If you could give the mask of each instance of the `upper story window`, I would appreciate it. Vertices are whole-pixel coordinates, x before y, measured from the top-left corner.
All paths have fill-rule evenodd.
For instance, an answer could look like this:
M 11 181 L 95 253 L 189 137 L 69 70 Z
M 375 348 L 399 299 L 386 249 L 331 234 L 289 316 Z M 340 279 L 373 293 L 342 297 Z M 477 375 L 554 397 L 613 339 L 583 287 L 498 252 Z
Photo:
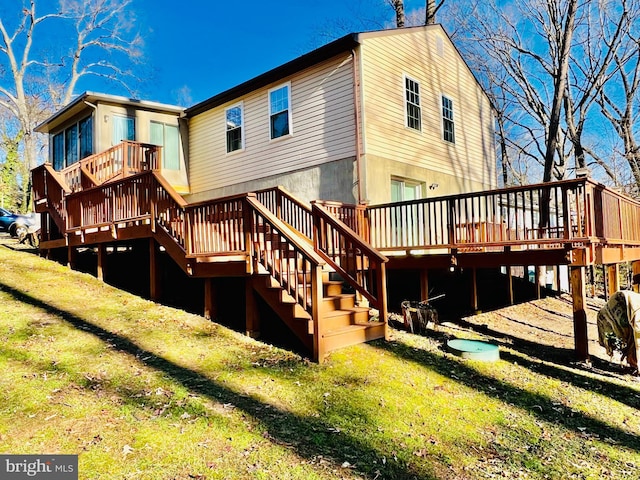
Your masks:
M 406 114 L 406 126 L 419 131 L 421 130 L 421 117 L 420 96 L 419 83 L 409 77 L 405 77 L 405 92 Z
M 129 117 L 113 115 L 112 120 L 113 129 L 112 131 L 113 135 L 112 140 L 113 145 L 116 145 L 125 140 L 135 141 L 135 121 L 133 117 Z
M 180 170 L 180 152 L 179 129 L 176 125 L 165 124 L 160 122 L 150 121 L 150 143 L 157 145 L 162 146 L 162 168 L 170 170 Z
M 225 110 L 226 126 L 226 137 L 227 153 L 244 149 L 243 128 L 243 106 L 240 104 L 231 107 Z
M 288 84 L 276 88 L 269 91 L 270 132 L 270 138 L 275 139 L 290 134 L 291 130 L 290 125 L 291 121 L 290 106 L 290 85 Z
M 454 118 L 453 101 L 449 98 L 443 95 L 442 100 L 443 138 L 446 142 L 455 143 L 455 131 Z
M 75 163 L 84 158 L 93 154 L 93 117 L 89 116 L 69 126 L 63 130 L 51 136 L 51 159 L 54 169 L 58 171 L 63 169 Z

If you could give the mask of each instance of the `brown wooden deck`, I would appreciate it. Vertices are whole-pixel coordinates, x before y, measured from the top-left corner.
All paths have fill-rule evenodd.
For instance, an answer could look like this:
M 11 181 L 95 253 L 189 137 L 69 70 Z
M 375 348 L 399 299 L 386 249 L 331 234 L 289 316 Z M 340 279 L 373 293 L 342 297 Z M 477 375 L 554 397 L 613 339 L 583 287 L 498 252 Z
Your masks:
M 346 344 L 386 336 L 386 322 L 371 322 L 352 301 L 347 307 L 328 308 L 340 294 L 332 285 L 328 272 L 336 273 L 386 318 L 386 268 L 430 269 L 452 266 L 470 268 L 521 265 L 566 265 L 570 266 L 575 310 L 577 356 L 587 358 L 584 323 L 579 305 L 584 304 L 584 267 L 591 265 L 634 261 L 634 273 L 640 272 L 640 204 L 587 178 L 365 207 L 318 201 L 308 207 L 278 188 L 189 204 L 167 184 L 159 171 L 160 147 L 127 142 L 85 160 L 59 173 L 46 164 L 32 170 L 35 209 L 43 215 L 41 249 L 67 248 L 71 259 L 75 248 L 149 237 L 151 257 L 161 246 L 187 275 L 207 279 L 219 276 L 247 276 L 247 333 L 257 329 L 250 294 L 255 291 L 279 314 L 318 360 L 327 352 Z M 341 320 L 335 320 L 334 310 L 344 311 Z M 542 212 L 548 213 L 548 222 L 541 224 Z

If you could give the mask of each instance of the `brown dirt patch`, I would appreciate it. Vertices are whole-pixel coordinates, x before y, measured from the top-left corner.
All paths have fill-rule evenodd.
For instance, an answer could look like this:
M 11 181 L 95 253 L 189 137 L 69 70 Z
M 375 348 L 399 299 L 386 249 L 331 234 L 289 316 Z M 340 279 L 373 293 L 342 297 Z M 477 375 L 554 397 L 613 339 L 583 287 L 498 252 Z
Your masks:
M 552 296 L 462 318 L 458 321 L 443 321 L 441 329 L 443 333 L 457 337 L 466 337 L 472 331 L 486 339 L 544 360 L 567 364 L 576 362 L 574 337 L 573 310 L 571 295 L 562 294 L 556 297 Z M 598 311 L 606 303 L 602 298 L 587 298 L 588 346 L 593 368 L 602 369 L 611 373 L 630 374 L 627 362 L 621 364 L 618 354 L 611 359 L 599 344 L 596 319 Z

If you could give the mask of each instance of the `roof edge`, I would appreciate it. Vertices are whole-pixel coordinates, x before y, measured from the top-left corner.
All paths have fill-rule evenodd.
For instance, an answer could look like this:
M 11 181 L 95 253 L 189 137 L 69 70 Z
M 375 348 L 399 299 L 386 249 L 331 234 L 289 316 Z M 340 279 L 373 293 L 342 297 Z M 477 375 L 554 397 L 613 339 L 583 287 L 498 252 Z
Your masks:
M 220 105 L 298 72 L 337 55 L 343 52 L 350 51 L 360 44 L 360 33 L 351 33 L 340 38 L 253 78 L 207 99 L 185 110 L 186 117 L 192 117 L 212 108 Z
M 61 108 L 48 118 L 36 126 L 34 130 L 39 133 L 49 133 L 50 129 L 47 127 L 65 115 L 68 112 L 72 110 L 81 103 L 90 102 L 114 103 L 118 104 L 138 106 L 152 109 L 180 114 L 184 112 L 185 108 L 180 106 L 172 105 L 120 96 L 100 93 L 89 91 L 85 91 L 76 97 L 69 103 Z

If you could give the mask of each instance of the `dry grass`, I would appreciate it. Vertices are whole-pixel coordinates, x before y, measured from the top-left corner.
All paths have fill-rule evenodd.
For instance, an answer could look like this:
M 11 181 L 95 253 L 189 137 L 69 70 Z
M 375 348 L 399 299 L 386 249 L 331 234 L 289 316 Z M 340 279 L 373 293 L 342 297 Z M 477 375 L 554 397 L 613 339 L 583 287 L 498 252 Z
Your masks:
M 356 346 L 333 353 L 326 364 L 316 366 L 295 354 L 254 341 L 202 318 L 149 302 L 27 253 L 0 247 L 0 452 L 5 453 L 79 453 L 80 478 L 121 479 L 255 478 L 282 479 L 366 478 L 370 479 L 589 478 L 640 478 L 640 387 L 617 367 L 601 362 L 591 368 L 570 362 L 567 352 L 544 342 L 537 345 L 513 332 L 498 332 L 495 326 L 445 325 L 426 338 L 394 330 L 392 341 Z M 501 343 L 501 360 L 494 363 L 465 362 L 445 352 L 442 344 L 451 336 L 484 338 Z

